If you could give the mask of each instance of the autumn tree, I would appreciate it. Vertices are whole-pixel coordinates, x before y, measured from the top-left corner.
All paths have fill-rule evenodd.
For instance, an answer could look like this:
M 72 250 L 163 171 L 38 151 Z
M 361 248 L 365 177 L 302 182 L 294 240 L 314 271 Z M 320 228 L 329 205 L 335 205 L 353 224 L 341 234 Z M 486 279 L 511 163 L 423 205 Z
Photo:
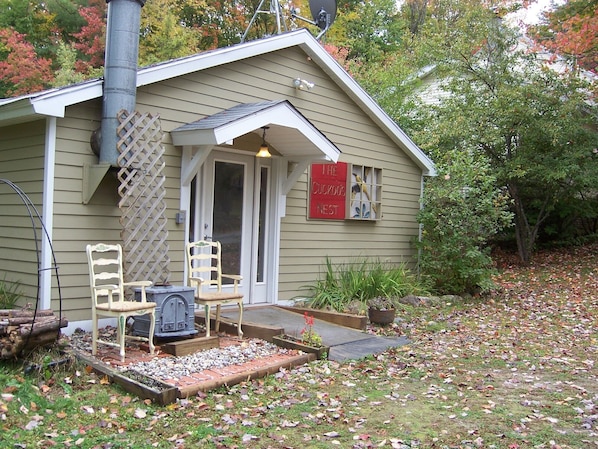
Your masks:
M 78 13 L 84 22 L 79 31 L 73 33 L 74 42 L 73 46 L 78 52 L 78 59 L 75 64 L 76 70 L 80 73 L 90 73 L 95 69 L 102 68 L 104 63 L 104 57 L 106 25 L 106 5 L 104 0 L 90 0 L 87 6 L 83 6 L 79 8 Z
M 569 0 L 544 16 L 543 23 L 533 29 L 535 38 L 544 46 L 557 54 L 565 57 L 582 68 L 598 74 L 598 0 Z
M 239 42 L 251 17 L 258 6 L 259 1 L 247 0 L 241 0 L 233 2 L 225 1 L 187 0 L 173 0 L 178 11 L 177 15 L 186 27 L 196 29 L 199 33 L 198 49 L 211 49 L 231 45 Z M 253 28 L 248 40 L 258 37 L 262 37 L 273 29 L 273 18 L 262 14 L 258 18 L 257 22 Z
M 78 12 L 80 5 L 88 3 L 84 0 L 49 0 L 42 2 L 38 2 L 30 0 L 0 0 L 0 28 L 12 28 L 19 33 L 23 34 L 28 42 L 32 44 L 38 56 L 52 59 L 61 42 L 70 43 L 73 39 L 73 33 L 77 32 L 84 23 Z
M 0 97 L 6 96 L 17 95 L 39 91 L 49 86 L 53 78 L 53 74 L 50 60 L 45 58 L 38 57 L 32 44 L 25 39 L 25 35 L 21 34 L 10 28 L 0 29 Z
M 80 0 L 49 0 L 45 2 L 35 2 L 28 0 L 0 0 L 0 31 L 2 29 L 4 53 L 0 55 L 0 62 L 6 75 L 0 83 L 0 96 L 28 93 L 56 84 L 55 78 L 62 79 L 80 79 L 79 76 L 69 77 L 64 75 L 75 68 L 89 76 L 88 70 L 77 63 L 71 67 L 64 67 L 60 64 L 66 61 L 72 64 L 70 56 L 65 58 L 66 51 L 71 52 L 77 34 L 85 22 L 79 13 L 80 2 L 87 3 Z M 85 41 L 84 48 L 89 44 L 88 36 L 81 36 Z M 60 72 L 56 76 L 51 72 Z

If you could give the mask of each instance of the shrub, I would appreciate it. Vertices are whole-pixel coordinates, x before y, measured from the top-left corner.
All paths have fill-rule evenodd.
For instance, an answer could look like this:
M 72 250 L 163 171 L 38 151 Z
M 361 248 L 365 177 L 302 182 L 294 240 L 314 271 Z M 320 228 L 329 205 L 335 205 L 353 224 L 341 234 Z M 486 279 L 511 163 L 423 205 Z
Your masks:
M 423 207 L 418 216 L 418 220 L 423 226 L 422 237 L 416 244 L 420 252 L 420 266 L 421 274 L 428 278 L 438 293 L 449 294 L 473 293 L 486 291 L 492 288 L 493 263 L 486 244 L 489 238 L 512 223 L 512 214 L 508 210 L 509 202 L 508 197 L 495 187 L 495 179 L 486 163 L 475 159 L 470 154 L 455 154 L 439 176 L 426 182 L 423 199 Z

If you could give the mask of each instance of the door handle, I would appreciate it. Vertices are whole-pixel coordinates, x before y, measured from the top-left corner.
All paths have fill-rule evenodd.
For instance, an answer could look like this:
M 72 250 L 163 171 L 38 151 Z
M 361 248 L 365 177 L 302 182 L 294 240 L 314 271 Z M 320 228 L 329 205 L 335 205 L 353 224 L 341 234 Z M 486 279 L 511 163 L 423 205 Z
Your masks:
M 212 236 L 208 236 L 207 234 L 205 235 L 204 236 L 204 240 L 210 240 L 210 241 L 212 240 Z

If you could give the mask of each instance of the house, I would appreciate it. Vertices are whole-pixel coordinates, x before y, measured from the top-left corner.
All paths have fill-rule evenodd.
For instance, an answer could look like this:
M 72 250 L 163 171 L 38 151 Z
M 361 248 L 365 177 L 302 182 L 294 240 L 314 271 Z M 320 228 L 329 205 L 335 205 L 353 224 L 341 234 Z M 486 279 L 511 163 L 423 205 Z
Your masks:
M 159 116 L 164 154 L 164 194 L 170 284 L 185 285 L 184 242 L 206 236 L 229 242 L 236 260 L 231 261 L 244 277 L 242 288 L 247 306 L 284 303 L 303 293 L 302 287 L 318 280 L 327 256 L 335 263 L 373 258 L 393 263 L 414 262 L 413 239 L 418 236 L 417 215 L 424 177 L 436 174 L 433 163 L 306 30 L 298 30 L 145 67 L 137 70 L 136 111 Z M 104 177 L 93 174 L 99 160 L 90 143 L 102 120 L 103 79 L 99 79 L 0 101 L 0 178 L 17 184 L 35 203 L 51 241 L 32 231 L 32 220 L 16 194 L 0 182 L 0 271 L 10 281 L 20 281 L 28 302 L 39 298 L 38 308 L 60 309 L 70 322 L 66 332 L 90 326 L 91 304 L 85 246 L 92 242 L 121 242 L 118 184 L 110 169 Z M 254 157 L 263 142 L 273 155 L 269 158 Z M 316 204 L 320 194 L 336 203 Z M 58 279 L 53 269 L 53 254 L 57 263 Z M 327 182 L 328 175 L 335 179 L 336 187 Z M 353 183 L 346 190 L 342 182 Z

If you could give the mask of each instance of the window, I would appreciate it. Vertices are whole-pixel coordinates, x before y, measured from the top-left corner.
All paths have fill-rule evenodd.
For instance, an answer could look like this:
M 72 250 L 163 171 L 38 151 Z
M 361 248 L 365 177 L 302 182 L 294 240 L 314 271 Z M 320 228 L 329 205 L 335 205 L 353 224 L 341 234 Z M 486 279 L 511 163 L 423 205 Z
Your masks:
M 350 183 L 351 184 L 348 211 L 348 218 L 358 220 L 377 220 L 381 218 L 382 170 L 370 166 L 352 165 L 350 167 L 351 172 Z

